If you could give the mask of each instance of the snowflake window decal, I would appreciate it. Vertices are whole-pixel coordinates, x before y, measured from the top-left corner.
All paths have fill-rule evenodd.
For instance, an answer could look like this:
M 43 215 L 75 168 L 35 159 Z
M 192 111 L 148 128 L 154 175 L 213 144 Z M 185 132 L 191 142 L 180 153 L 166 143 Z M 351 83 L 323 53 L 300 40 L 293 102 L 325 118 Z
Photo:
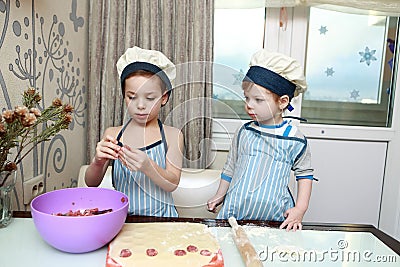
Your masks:
M 359 52 L 359 54 L 361 57 L 360 63 L 365 62 L 369 66 L 371 63 L 371 61 L 376 61 L 377 59 L 374 55 L 376 51 L 377 50 L 371 50 L 367 47 L 366 47 L 364 52 Z
M 232 74 L 235 80 L 234 79 L 233 85 L 241 85 L 242 83 L 243 78 L 244 80 L 245 75 L 242 69 L 240 69 L 240 71 L 238 73 L 234 74 Z
M 353 98 L 355 100 L 360 96 L 359 93 L 359 91 L 358 90 L 354 90 L 350 92 L 350 98 Z
M 326 35 L 326 33 L 328 30 L 327 31 L 327 26 L 322 26 L 322 24 L 318 31 L 320 32 L 320 35 L 323 35 L 321 34 Z
M 327 68 L 325 72 L 327 77 L 330 76 L 334 76 L 332 75 L 336 72 L 333 70 L 333 67 L 329 68 Z

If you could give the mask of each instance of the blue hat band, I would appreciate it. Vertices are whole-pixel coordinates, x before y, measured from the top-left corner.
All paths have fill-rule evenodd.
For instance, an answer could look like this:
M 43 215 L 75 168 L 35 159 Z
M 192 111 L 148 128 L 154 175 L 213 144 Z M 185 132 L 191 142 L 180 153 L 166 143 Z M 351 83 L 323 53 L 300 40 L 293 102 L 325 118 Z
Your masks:
M 167 88 L 168 93 L 171 89 L 172 91 L 172 86 L 170 81 L 168 77 L 162 69 L 155 65 L 147 62 L 137 62 L 139 61 L 128 64 L 125 68 L 124 68 L 121 74 L 120 81 L 121 79 L 121 87 L 124 92 L 124 83 L 126 78 L 131 74 L 136 71 L 141 70 L 148 71 L 155 74 L 156 75 L 164 82 Z
M 293 99 L 296 85 L 286 79 L 280 75 L 274 72 L 262 67 L 258 66 L 251 66 L 243 80 L 243 81 L 247 81 L 252 82 L 261 86 L 275 93 L 280 96 L 287 95 L 289 96 L 289 99 Z

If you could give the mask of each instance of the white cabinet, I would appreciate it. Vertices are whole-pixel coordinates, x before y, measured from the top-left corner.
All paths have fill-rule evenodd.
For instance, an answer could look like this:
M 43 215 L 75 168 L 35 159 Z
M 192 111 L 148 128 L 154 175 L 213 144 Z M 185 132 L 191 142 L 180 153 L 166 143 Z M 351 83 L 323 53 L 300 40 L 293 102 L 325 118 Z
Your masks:
M 312 163 L 315 170 L 315 176 L 320 180 L 314 183 L 309 208 L 304 219 L 305 222 L 340 223 L 354 223 L 371 224 L 377 227 L 378 225 L 385 164 L 387 142 L 352 141 L 321 139 L 307 139 L 310 143 L 312 156 Z

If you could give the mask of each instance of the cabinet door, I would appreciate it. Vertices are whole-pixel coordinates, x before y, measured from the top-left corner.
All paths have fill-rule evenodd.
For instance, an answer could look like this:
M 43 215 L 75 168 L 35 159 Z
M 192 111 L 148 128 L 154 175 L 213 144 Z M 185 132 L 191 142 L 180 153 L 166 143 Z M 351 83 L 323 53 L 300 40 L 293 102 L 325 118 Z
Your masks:
M 311 149 L 313 166 L 315 170 L 315 176 L 320 180 L 314 183 L 309 208 L 304 218 L 305 222 L 359 223 L 366 224 L 378 225 L 386 152 L 387 146 L 387 142 L 348 141 L 333 140 L 309 139 Z

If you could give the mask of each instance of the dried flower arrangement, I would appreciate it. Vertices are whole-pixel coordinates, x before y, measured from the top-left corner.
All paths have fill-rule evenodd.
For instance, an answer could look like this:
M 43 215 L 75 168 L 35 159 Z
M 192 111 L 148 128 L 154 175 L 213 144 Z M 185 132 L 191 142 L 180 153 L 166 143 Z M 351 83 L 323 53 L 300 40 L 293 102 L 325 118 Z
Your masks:
M 72 121 L 72 115 L 73 107 L 68 104 L 63 104 L 59 97 L 53 100 L 52 105 L 42 110 L 38 108 L 41 97 L 39 93 L 33 88 L 29 88 L 23 94 L 23 106 L 16 106 L 14 110 L 4 110 L 0 116 L 0 172 L 6 171 L 10 172 L 17 169 L 17 165 L 39 144 L 45 141 L 49 141 L 54 136 L 63 129 L 67 129 Z M 0 188 L 6 181 L 8 176 L 5 176 L 0 183 Z M 38 130 L 39 126 L 44 126 L 42 130 Z M 12 155 L 12 159 L 8 158 Z

